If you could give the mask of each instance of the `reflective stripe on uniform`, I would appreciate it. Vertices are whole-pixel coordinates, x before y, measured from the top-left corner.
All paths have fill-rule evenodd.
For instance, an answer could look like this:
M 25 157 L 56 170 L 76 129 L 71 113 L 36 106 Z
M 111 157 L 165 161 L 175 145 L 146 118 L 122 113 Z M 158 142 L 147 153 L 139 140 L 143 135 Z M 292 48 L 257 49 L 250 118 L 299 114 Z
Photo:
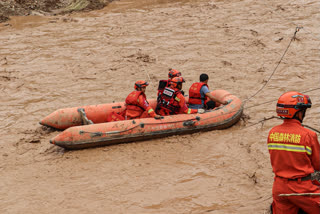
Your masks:
M 175 97 L 175 100 L 179 102 L 180 102 L 180 99 L 177 97 Z
M 311 155 L 312 153 L 312 149 L 310 147 L 306 146 L 306 151 L 308 155 Z
M 191 109 L 189 108 L 187 113 L 190 114 L 191 113 Z
M 305 152 L 309 155 L 313 154 L 312 153 L 312 149 L 310 147 L 306 146 L 307 147 L 300 145 L 293 145 L 285 144 L 273 143 L 269 143 L 268 145 L 268 149 L 271 150 L 281 150 L 286 151 L 301 152 Z
M 149 108 L 148 113 L 150 113 L 155 110 L 152 109 L 150 109 Z

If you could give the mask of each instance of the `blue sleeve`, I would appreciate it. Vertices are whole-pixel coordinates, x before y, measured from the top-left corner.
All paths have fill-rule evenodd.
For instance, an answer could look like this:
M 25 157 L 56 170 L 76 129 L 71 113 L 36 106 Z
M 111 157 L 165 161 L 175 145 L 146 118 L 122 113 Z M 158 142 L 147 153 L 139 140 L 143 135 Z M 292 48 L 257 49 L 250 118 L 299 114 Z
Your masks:
M 204 85 L 201 89 L 200 91 L 201 97 L 204 97 L 206 93 L 210 92 L 207 86 Z

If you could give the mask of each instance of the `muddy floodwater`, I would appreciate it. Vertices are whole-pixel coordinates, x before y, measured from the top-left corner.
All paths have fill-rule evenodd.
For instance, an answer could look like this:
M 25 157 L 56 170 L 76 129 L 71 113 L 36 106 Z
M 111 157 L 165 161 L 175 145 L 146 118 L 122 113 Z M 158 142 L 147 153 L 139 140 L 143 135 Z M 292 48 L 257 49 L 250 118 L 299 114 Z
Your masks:
M 67 213 L 71 214 L 86 213 L 161 213 L 165 214 L 232 213 L 266 213 L 272 198 L 271 194 L 273 179 L 266 142 L 266 138 L 271 127 L 281 123 L 279 119 L 267 119 L 275 115 L 276 100 L 283 92 L 294 90 L 307 93 L 312 99 L 313 107 L 308 110 L 304 123 L 316 129 L 320 129 L 320 75 L 320 30 L 319 1 L 285 0 L 256 1 L 252 0 L 123 0 L 113 2 L 103 9 L 90 12 L 51 16 L 11 17 L 11 21 L 0 24 L 0 213 Z M 156 98 L 158 80 L 167 78 L 168 68 L 174 68 L 181 71 L 186 81 L 183 87 L 186 92 L 202 73 L 208 73 L 210 89 L 225 89 L 243 100 L 245 105 L 244 116 L 237 124 L 228 129 L 191 134 L 76 151 L 67 151 L 48 142 L 60 132 L 40 126 L 39 120 L 58 109 L 78 106 L 123 101 L 132 90 L 135 81 L 141 79 L 150 82 L 146 94 L 149 99 Z M 304 27 L 296 33 L 296 39 L 291 40 L 297 27 Z

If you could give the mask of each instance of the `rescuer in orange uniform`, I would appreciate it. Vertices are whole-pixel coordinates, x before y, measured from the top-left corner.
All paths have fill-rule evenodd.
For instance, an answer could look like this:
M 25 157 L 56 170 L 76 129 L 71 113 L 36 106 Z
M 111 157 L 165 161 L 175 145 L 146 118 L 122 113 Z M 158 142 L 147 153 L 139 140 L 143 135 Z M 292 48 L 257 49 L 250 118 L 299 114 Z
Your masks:
M 311 101 L 309 96 L 293 91 L 282 94 L 278 100 L 276 109 L 278 116 L 284 118 L 283 124 L 276 126 L 270 130 L 268 138 L 268 147 L 271 163 L 275 177 L 273 187 L 273 197 L 272 210 L 274 214 L 297 214 L 299 209 L 310 214 L 320 214 L 320 196 L 279 196 L 279 194 L 302 193 L 320 193 L 319 182 L 311 180 L 311 173 L 320 170 L 320 147 L 316 133 L 308 129 L 304 128 L 301 124 L 304 118 L 307 108 L 311 108 Z
M 175 77 L 177 77 L 181 76 L 181 72 L 177 70 L 169 68 L 171 69 L 169 69 L 168 78 L 170 79 L 166 80 L 161 80 L 159 81 L 158 92 L 157 96 L 159 99 L 161 95 L 165 88 L 165 87 L 169 87 L 172 79 Z
M 146 81 L 140 80 L 134 84 L 135 91 L 131 92 L 127 97 L 125 101 L 126 105 L 126 109 L 125 116 L 126 119 L 145 118 L 150 117 L 154 117 L 158 119 L 160 118 L 160 115 L 156 115 L 155 111 L 150 107 L 145 94 L 146 88 L 149 84 Z
M 118 113 L 113 112 L 110 114 L 107 120 L 108 122 L 115 121 L 126 120 L 140 118 L 144 118 L 153 117 L 157 119 L 161 119 L 161 116 L 156 114 L 154 110 L 150 107 L 145 95 L 146 87 L 149 85 L 148 82 L 142 80 L 138 80 L 134 85 L 135 91 L 131 92 L 127 97 L 125 101 L 126 105 L 126 109 L 122 112 L 117 114 Z
M 189 107 L 193 109 L 201 109 L 199 108 L 208 109 L 213 109 L 216 105 L 216 103 L 220 103 L 224 105 L 228 104 L 228 102 L 226 101 L 221 101 L 213 96 L 210 92 L 209 89 L 208 82 L 209 78 L 207 74 L 201 74 L 200 77 L 200 82 L 193 83 L 190 88 L 189 91 L 189 99 L 188 104 L 189 102 Z
M 175 77 L 171 80 L 170 87 L 166 87 L 160 97 L 158 101 L 157 107 L 156 109 L 158 114 L 162 115 L 163 116 L 168 115 L 172 115 L 184 113 L 187 114 L 200 113 L 204 113 L 203 109 L 196 110 L 198 109 L 189 109 L 187 105 L 184 97 L 181 92 L 182 86 L 182 85 L 185 81 L 183 77 L 179 76 L 181 77 Z

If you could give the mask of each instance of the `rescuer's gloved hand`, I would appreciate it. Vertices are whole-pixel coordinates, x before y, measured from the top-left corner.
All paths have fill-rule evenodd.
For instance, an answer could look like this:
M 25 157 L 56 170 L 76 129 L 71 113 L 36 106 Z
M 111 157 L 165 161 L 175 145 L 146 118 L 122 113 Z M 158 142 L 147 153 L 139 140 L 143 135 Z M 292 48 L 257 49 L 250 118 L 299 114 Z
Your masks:
M 198 109 L 198 113 L 201 114 L 205 113 L 205 110 L 203 109 Z

